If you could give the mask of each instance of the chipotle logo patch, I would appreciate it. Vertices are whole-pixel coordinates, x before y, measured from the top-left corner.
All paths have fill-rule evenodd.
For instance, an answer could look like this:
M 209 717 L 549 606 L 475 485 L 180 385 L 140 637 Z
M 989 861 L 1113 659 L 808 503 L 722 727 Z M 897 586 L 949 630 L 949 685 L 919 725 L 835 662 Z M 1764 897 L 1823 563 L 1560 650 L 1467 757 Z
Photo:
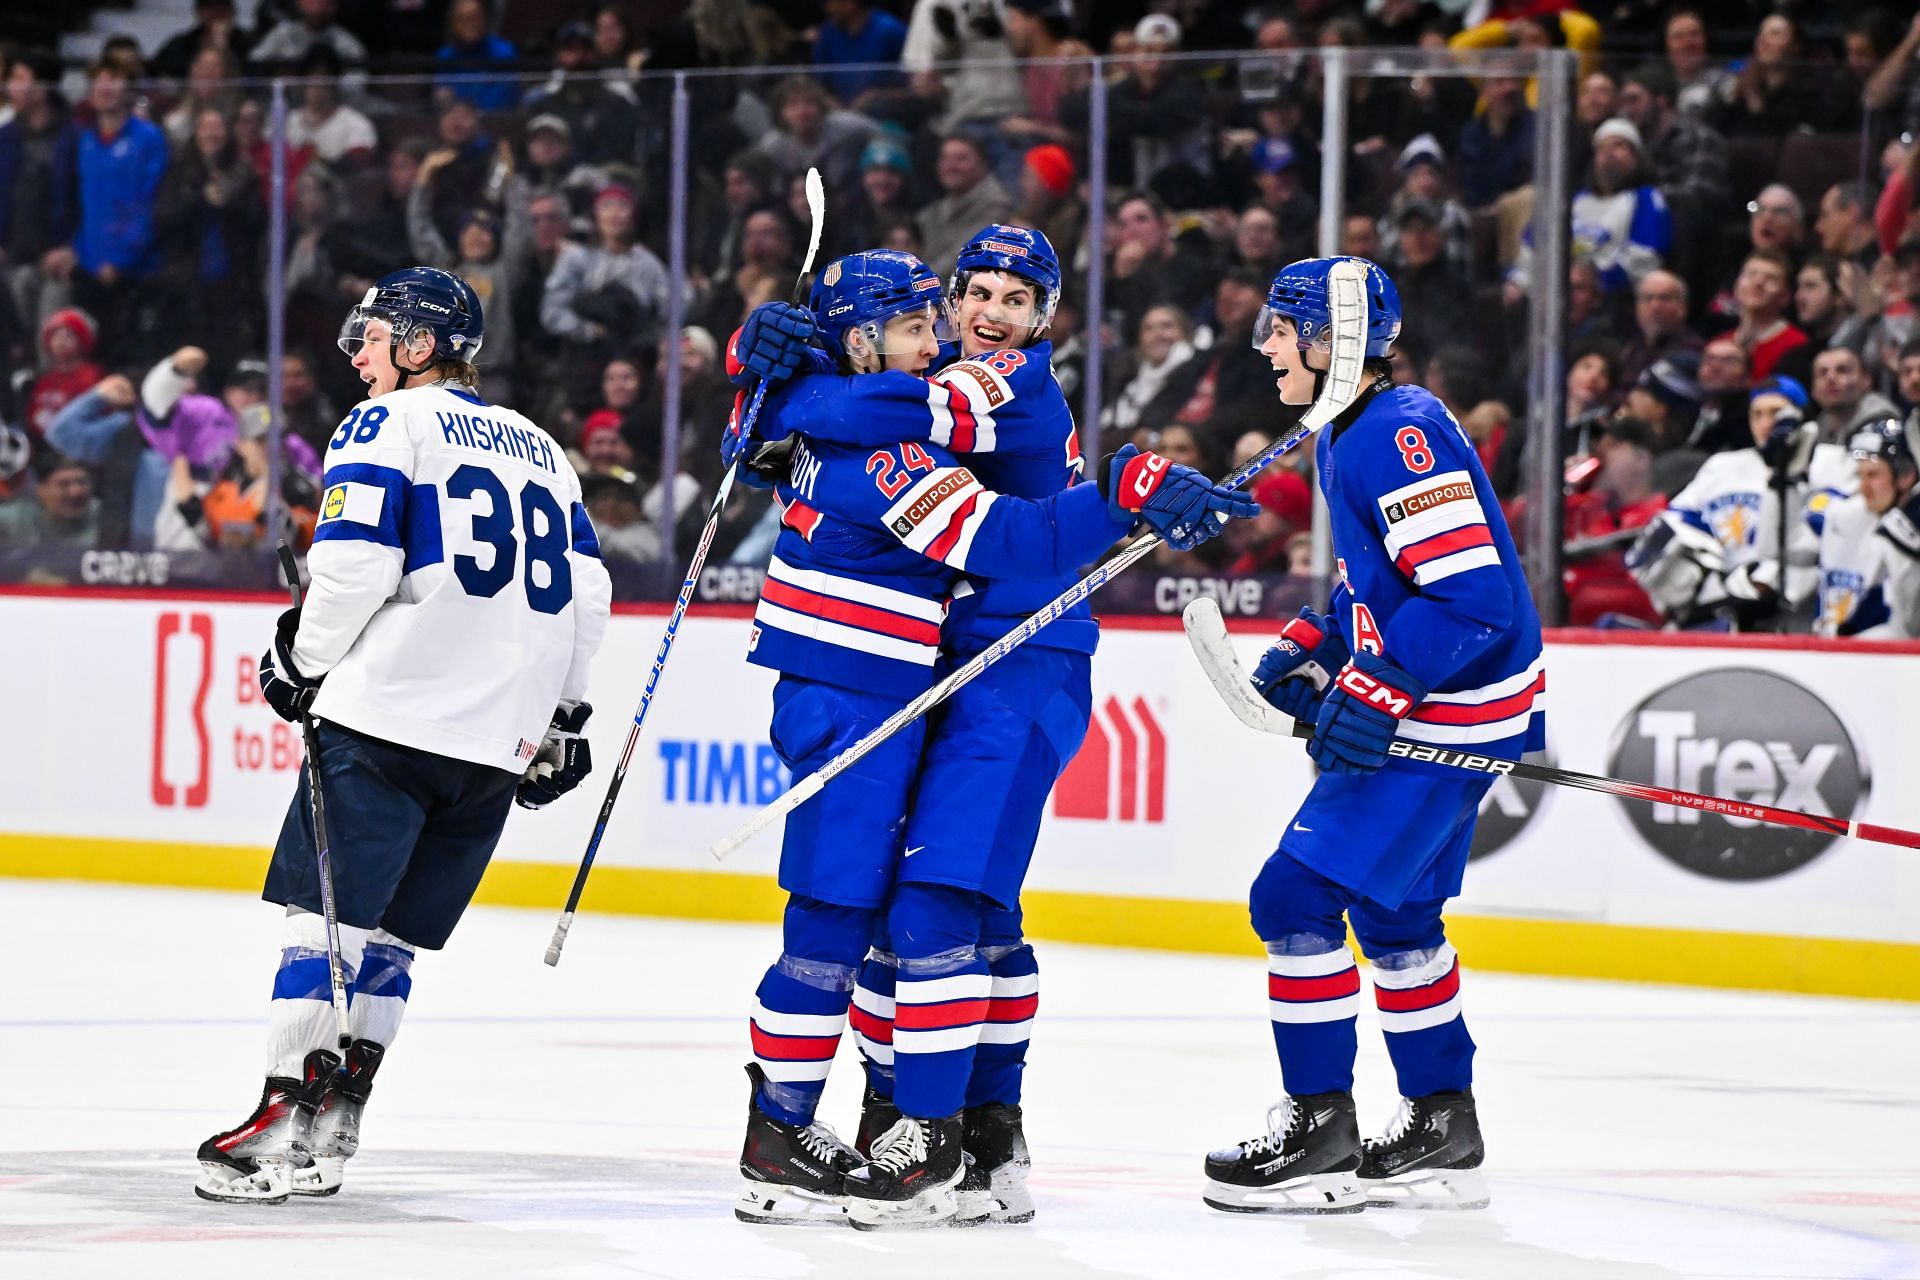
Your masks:
M 977 483 L 967 468 L 958 468 L 945 475 L 916 498 L 892 521 L 892 528 L 898 534 L 904 535 L 912 531 L 956 494 Z
M 1413 494 L 1403 499 L 1387 504 L 1385 514 L 1390 524 L 1409 519 L 1451 502 L 1474 500 L 1475 494 L 1471 482 L 1462 480 L 1448 482 Z

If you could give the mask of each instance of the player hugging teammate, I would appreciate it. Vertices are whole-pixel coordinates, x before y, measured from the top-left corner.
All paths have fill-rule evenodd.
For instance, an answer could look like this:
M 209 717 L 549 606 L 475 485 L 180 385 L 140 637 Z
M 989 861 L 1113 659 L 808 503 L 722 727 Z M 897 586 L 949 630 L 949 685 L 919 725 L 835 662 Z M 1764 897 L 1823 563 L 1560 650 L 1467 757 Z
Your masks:
M 994 225 L 964 248 L 942 308 L 939 278 L 910 255 L 875 250 L 830 263 L 813 291 L 812 314 L 776 303 L 756 310 L 729 349 L 736 381 L 802 375 L 770 394 L 752 441 L 728 440 L 774 479 L 784 527 L 770 564 L 748 659 L 779 671 L 770 738 L 796 776 L 812 772 L 1053 597 L 1139 518 L 1178 546 L 1193 546 L 1254 505 L 1167 460 L 1127 448 L 1104 464 L 1101 486 L 1076 485 L 1082 465 L 1073 421 L 1051 372 L 1045 331 L 1059 292 L 1059 267 L 1043 235 Z M 751 1029 L 755 1058 L 739 1217 L 752 1222 L 850 1221 L 859 1227 L 1030 1220 L 1018 1091 L 1039 980 L 1020 927 L 1019 892 L 1051 784 L 1081 743 L 1091 706 L 1088 664 L 1098 631 L 1084 604 L 955 695 L 934 718 L 898 733 L 788 818 L 779 875 L 788 894 L 781 955 L 761 983 Z M 859 1137 L 851 1150 L 813 1116 L 850 1008 L 868 1079 Z M 960 341 L 937 341 L 943 309 Z
M 286 907 L 281 960 L 272 985 L 268 1078 L 257 1110 L 240 1126 L 209 1138 L 199 1149 L 201 1198 L 236 1202 L 273 1202 L 337 1192 L 373 1081 L 404 1014 L 416 950 L 442 948 L 473 895 L 514 802 L 538 809 L 578 784 L 590 767 L 584 738 L 588 666 L 605 632 L 611 589 L 575 475 L 558 443 L 519 413 L 486 403 L 473 391 L 485 324 L 478 298 L 461 278 L 434 268 L 410 268 L 382 278 L 349 313 L 338 342 L 369 390 L 328 443 L 306 602 L 284 613 L 258 673 L 266 701 L 286 720 L 316 719 L 318 754 L 307 759 L 272 857 L 263 897 Z M 335 1054 L 334 961 L 339 963 L 352 1044 Z M 315 773 L 328 821 L 318 843 L 312 806 Z M 330 848 L 332 903 L 326 903 L 318 854 Z

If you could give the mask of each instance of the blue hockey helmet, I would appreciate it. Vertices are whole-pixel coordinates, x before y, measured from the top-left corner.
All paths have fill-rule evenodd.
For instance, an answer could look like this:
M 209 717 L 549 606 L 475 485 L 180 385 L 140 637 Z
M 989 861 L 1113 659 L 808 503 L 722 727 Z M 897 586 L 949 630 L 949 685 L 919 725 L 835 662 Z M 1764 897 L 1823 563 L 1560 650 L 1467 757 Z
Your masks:
M 388 323 L 395 365 L 404 375 L 423 372 L 403 364 L 398 353 L 419 332 L 430 332 L 435 339 L 434 358 L 475 362 L 484 337 L 484 319 L 478 295 L 464 279 L 448 271 L 429 267 L 410 267 L 381 277 L 350 311 L 340 331 L 337 346 L 351 357 L 365 339 L 367 324 L 376 319 Z
M 972 271 L 1002 271 L 1031 283 L 1037 290 L 1036 309 L 1039 319 L 1032 329 L 1036 335 L 1050 327 L 1060 295 L 1062 276 L 1057 253 L 1043 231 L 1006 224 L 992 224 L 977 232 L 959 252 L 948 290 L 949 309 L 956 308 Z
M 810 304 L 830 349 L 842 358 L 850 354 L 847 344 L 850 333 L 859 330 L 871 352 L 885 356 L 884 332 L 888 321 L 903 315 L 931 309 L 937 322 L 940 278 L 917 256 L 894 250 L 870 250 L 835 259 L 821 272 L 811 290 Z
M 1330 342 L 1331 306 L 1329 279 L 1334 265 L 1346 259 L 1337 256 L 1301 260 L 1282 269 L 1275 277 L 1255 329 L 1253 344 L 1258 349 L 1271 335 L 1275 321 L 1283 316 L 1293 322 L 1301 343 Z M 1403 319 L 1398 291 L 1384 270 L 1368 259 L 1355 259 L 1365 267 L 1368 308 L 1366 358 L 1385 358 L 1399 335 Z

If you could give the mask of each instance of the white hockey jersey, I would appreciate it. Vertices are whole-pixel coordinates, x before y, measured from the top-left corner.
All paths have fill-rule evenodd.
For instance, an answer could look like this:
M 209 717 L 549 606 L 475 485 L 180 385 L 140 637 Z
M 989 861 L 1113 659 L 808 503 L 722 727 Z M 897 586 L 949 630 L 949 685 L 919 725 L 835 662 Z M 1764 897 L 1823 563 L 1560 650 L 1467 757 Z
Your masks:
M 1715 454 L 1707 458 L 1688 485 L 1670 501 L 1670 509 L 1691 524 L 1710 533 L 1722 546 L 1726 571 L 1778 560 L 1778 522 L 1776 497 L 1770 486 L 1772 471 L 1756 447 Z M 1846 449 L 1834 444 L 1819 444 L 1812 453 L 1807 481 L 1794 489 L 1789 498 L 1814 536 L 1820 534 L 1829 504 L 1857 491 L 1857 473 Z M 1818 575 L 1811 546 L 1790 525 L 1787 594 L 1791 600 L 1805 600 L 1815 589 Z M 1791 553 L 1804 545 L 1808 553 L 1804 557 Z
M 1814 633 L 1825 636 L 1842 635 L 1842 627 L 1852 621 L 1844 634 L 1861 638 L 1911 639 L 1920 625 L 1920 564 L 1881 533 L 1882 519 L 1870 510 L 1863 499 L 1854 495 L 1831 504 L 1819 541 L 1820 598 Z
M 584 695 L 590 662 L 605 633 L 612 591 L 576 476 L 559 444 L 527 419 L 450 383 L 399 390 L 355 406 L 329 441 L 324 464 L 323 495 L 308 566 L 312 580 L 293 650 L 295 665 L 307 677 L 326 676 L 312 709 L 317 717 L 402 746 L 519 772 L 532 757 L 558 703 Z

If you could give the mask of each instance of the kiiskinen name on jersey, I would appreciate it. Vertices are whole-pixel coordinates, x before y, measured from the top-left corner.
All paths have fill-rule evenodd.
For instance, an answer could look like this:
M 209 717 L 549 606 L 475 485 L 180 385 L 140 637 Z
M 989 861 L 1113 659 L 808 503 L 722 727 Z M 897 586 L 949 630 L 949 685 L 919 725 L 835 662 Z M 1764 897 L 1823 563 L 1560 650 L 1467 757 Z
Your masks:
M 518 427 L 494 421 L 477 415 L 439 411 L 435 413 L 444 438 L 448 443 L 480 451 L 500 454 L 532 462 L 558 475 L 553 448 L 546 438 Z

